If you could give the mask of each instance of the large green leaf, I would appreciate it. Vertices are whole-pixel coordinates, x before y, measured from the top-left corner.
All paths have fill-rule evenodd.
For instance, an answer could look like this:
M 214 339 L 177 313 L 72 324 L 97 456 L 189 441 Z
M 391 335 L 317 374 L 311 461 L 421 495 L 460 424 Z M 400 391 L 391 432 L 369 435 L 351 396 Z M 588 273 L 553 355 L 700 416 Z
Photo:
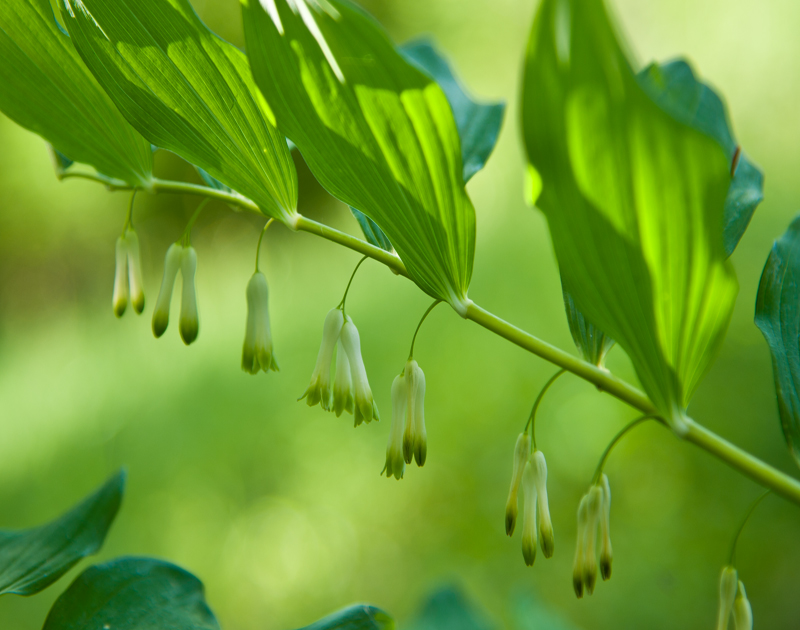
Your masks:
M 395 627 L 391 617 L 383 611 L 372 606 L 364 605 L 353 605 L 299 630 L 391 630 Z
M 800 217 L 797 217 L 783 236 L 774 243 L 762 274 L 756 303 L 755 322 L 763 334 L 771 350 L 775 383 L 780 417 L 784 435 L 796 462 L 800 464 Z
M 211 33 L 198 17 L 187 0 L 64 0 L 68 9 L 63 12 L 67 26 L 84 61 L 130 123 L 155 145 L 170 150 L 203 169 L 224 184 L 255 201 L 264 213 L 291 224 L 297 204 L 297 180 L 294 165 L 285 140 L 272 123 L 272 115 L 254 85 L 247 59 L 241 51 Z
M 150 146 L 126 121 L 86 68 L 75 50 L 69 36 L 62 31 L 56 20 L 49 0 L 1 0 L 0 5 L 0 110 L 20 125 L 43 137 L 60 152 L 73 160 L 91 165 L 101 173 L 138 186 L 149 187 L 152 176 L 152 158 Z
M 104 486 L 59 518 L 43 526 L 21 531 L 0 531 L 0 594 L 32 595 L 42 590 L 56 581 L 81 559 L 98 551 L 120 507 L 125 483 L 125 474 L 120 472 L 106 482 Z
M 203 585 L 195 576 L 176 566 L 163 561 L 147 558 L 119 558 L 105 564 L 94 566 L 84 571 L 56 601 L 45 622 L 43 630 L 219 630 L 219 625 L 204 599 Z
M 722 147 L 731 167 L 732 178 L 725 203 L 723 236 L 726 253 L 731 255 L 745 231 L 757 206 L 763 199 L 763 174 L 740 149 L 732 134 L 723 102 L 710 87 L 697 80 L 690 66 L 684 60 L 677 60 L 661 65 L 653 63 L 637 75 L 641 85 L 656 102 L 678 120 L 714 138 Z
M 644 388 L 662 414 L 676 431 L 685 431 L 685 407 L 725 336 L 738 286 L 723 245 L 723 214 L 730 181 L 730 163 L 717 141 L 679 120 L 655 103 L 639 84 L 614 34 L 602 0 L 543 0 L 534 22 L 526 62 L 523 103 L 524 134 L 528 157 L 542 186 L 538 204 L 547 216 L 564 284 L 578 307 L 597 326 L 619 342 L 630 357 Z
M 420 40 L 403 44 L 398 51 L 409 61 L 437 82 L 444 92 L 453 111 L 459 134 L 462 155 L 463 175 L 465 184 L 484 167 L 497 142 L 505 111 L 505 103 L 481 103 L 474 100 L 465 92 L 443 55 L 427 40 Z M 387 251 L 392 251 L 391 243 L 375 222 L 358 210 L 351 208 L 368 242 Z
M 279 128 L 295 143 L 315 176 L 330 193 L 375 221 L 388 237 L 416 283 L 428 293 L 450 303 L 464 313 L 474 254 L 475 212 L 464 187 L 458 130 L 449 104 L 440 86 L 402 57 L 379 25 L 354 5 L 344 0 L 307 1 L 303 0 L 242 0 L 247 49 L 255 78 L 274 114 Z

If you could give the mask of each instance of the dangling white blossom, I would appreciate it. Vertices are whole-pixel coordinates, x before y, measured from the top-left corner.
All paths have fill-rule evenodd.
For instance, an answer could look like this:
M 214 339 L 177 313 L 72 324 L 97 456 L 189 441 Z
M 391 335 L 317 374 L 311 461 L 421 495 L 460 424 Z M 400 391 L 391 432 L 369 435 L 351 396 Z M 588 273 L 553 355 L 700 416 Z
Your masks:
M 537 487 L 538 518 L 539 520 L 539 541 L 543 554 L 547 558 L 553 557 L 554 549 L 554 532 L 551 518 L 549 510 L 547 487 L 547 467 L 545 458 L 542 451 L 536 450 L 531 459 L 536 474 L 535 479 Z
M 584 573 L 585 551 L 586 533 L 589 520 L 589 495 L 585 494 L 580 501 L 577 513 L 576 549 L 573 566 L 573 586 L 577 597 L 582 599 L 584 592 Z
M 746 594 L 743 583 L 739 580 L 738 585 L 738 593 L 734 603 L 733 611 L 735 627 L 735 630 L 752 630 L 753 626 L 753 615 L 751 606 Z
M 354 408 L 353 385 L 350 364 L 340 338 L 337 342 L 336 357 L 333 388 L 333 406 L 336 416 L 340 417 L 343 412 L 353 413 Z
M 271 371 L 278 371 L 278 366 L 274 358 L 268 307 L 268 300 L 269 292 L 266 278 L 263 273 L 257 271 L 253 275 L 247 285 L 246 294 L 248 308 L 247 315 L 246 331 L 242 354 L 242 369 L 251 374 L 257 374 L 261 369 L 265 372 Z
M 388 478 L 394 477 L 399 480 L 404 476 L 405 462 L 403 451 L 403 439 L 406 410 L 408 399 L 406 375 L 399 375 L 394 378 L 391 391 L 392 399 L 392 416 L 389 439 L 386 451 L 386 460 L 384 472 Z
M 379 420 L 378 410 L 371 391 L 361 353 L 359 333 L 351 318 L 347 316 L 341 330 L 341 337 L 342 345 L 345 349 L 350 366 L 354 389 L 354 422 L 357 427 L 363 422 L 369 423 L 374 419 Z
M 596 551 L 598 531 L 601 509 L 602 511 L 602 490 L 599 485 L 594 485 L 589 491 L 587 509 L 588 509 L 584 543 L 583 578 L 584 587 L 589 594 L 592 594 L 595 586 L 597 573 L 597 555 Z
M 327 411 L 331 409 L 331 365 L 335 348 L 344 324 L 344 314 L 339 308 L 329 310 L 324 323 L 322 340 L 316 363 L 309 386 L 300 399 L 305 398 L 308 405 L 313 406 L 319 403 L 322 408 Z
M 170 306 L 176 277 L 181 268 L 183 256 L 183 247 L 178 243 L 173 243 L 168 249 L 165 258 L 164 269 L 164 273 L 152 320 L 152 327 L 155 337 L 161 337 L 167 329 L 169 318 Z
M 731 566 L 724 566 L 720 575 L 719 594 L 719 604 L 718 611 L 717 630 L 728 630 L 729 621 L 734 607 L 734 601 L 736 596 L 738 583 L 737 573 L 735 568 Z
M 187 346 L 196 340 L 199 329 L 199 323 L 195 279 L 197 264 L 197 256 L 194 247 L 189 246 L 184 248 L 181 262 L 182 292 L 181 309 L 179 323 L 179 330 L 182 339 Z
M 522 484 L 524 500 L 523 513 L 522 550 L 524 559 L 527 566 L 532 566 L 535 562 L 537 543 L 537 490 L 538 484 L 536 467 L 531 457 L 527 462 L 524 469 Z
M 128 247 L 127 242 L 124 236 L 120 236 L 116 241 L 115 250 L 115 261 L 116 263 L 114 287 L 112 301 L 113 310 L 117 318 L 122 317 L 127 307 L 129 298 L 128 271 Z
M 515 445 L 513 463 L 511 483 L 505 511 L 505 529 L 508 536 L 512 536 L 514 531 L 518 512 L 518 492 L 522 479 L 525 466 L 529 456 L 530 450 L 531 439 L 527 432 L 524 432 L 519 434 Z
M 610 511 L 611 495 L 609 482 L 607 477 L 604 472 L 601 477 L 602 499 L 602 509 L 600 517 L 600 532 L 601 540 L 600 563 L 600 571 L 603 581 L 608 580 L 611 576 L 613 556 L 612 548 L 610 538 Z
M 132 228 L 126 231 L 125 237 L 127 248 L 128 277 L 130 290 L 130 299 L 132 307 L 137 314 L 141 314 L 144 310 L 145 300 L 142 275 L 139 240 L 135 231 Z
M 415 381 L 416 391 L 413 398 L 414 410 L 413 414 L 414 434 L 414 444 L 413 446 L 414 458 L 419 467 L 424 466 L 427 456 L 427 435 L 424 418 L 424 400 L 426 388 L 426 380 L 422 369 L 417 365 L 414 366 L 416 377 Z

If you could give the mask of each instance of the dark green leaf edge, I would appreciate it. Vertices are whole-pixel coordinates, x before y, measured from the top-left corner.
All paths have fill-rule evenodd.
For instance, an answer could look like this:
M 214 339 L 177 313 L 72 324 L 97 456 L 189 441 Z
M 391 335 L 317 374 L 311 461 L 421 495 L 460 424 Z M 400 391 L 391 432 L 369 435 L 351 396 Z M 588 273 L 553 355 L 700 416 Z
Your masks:
M 298 630 L 391 630 L 395 627 L 391 617 L 381 609 L 368 605 L 359 604 L 350 606 Z

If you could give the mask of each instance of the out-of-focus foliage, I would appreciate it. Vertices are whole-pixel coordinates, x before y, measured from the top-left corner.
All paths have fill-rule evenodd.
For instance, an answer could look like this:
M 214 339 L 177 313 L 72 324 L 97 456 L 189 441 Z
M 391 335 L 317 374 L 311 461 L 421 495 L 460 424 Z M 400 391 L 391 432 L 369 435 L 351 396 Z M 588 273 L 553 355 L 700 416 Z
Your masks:
M 645 390 L 668 423 L 678 432 L 683 430 L 683 412 L 724 339 L 737 291 L 736 279 L 723 248 L 722 212 L 730 180 L 730 167 L 720 146 L 711 138 L 662 110 L 640 86 L 607 15 L 603 0 L 543 0 L 537 12 L 527 54 L 523 90 L 523 132 L 529 159 L 541 178 L 541 194 L 537 203 L 546 214 L 564 285 L 581 311 L 627 351 Z
M 293 401 L 308 385 L 325 313 L 338 303 L 358 255 L 305 235 L 273 227 L 264 239 L 261 264 L 270 284 L 270 308 L 281 373 L 251 377 L 238 369 L 246 315 L 245 292 L 263 219 L 236 214 L 214 202 L 200 215 L 194 232 L 204 332 L 189 349 L 175 335 L 154 341 L 146 318 L 114 317 L 109 306 L 114 268 L 114 241 L 123 225 L 129 197 L 85 182 L 56 182 L 42 141 L 0 116 L 0 519 L 7 528 L 44 522 L 124 463 L 132 473 L 123 511 L 100 554 L 103 559 L 133 553 L 169 558 L 202 579 L 223 630 L 283 630 L 301 627 L 355 601 L 369 601 L 392 613 L 401 629 L 411 626 L 421 602 L 443 582 L 457 582 L 495 628 L 539 630 L 556 615 L 565 627 L 588 629 L 714 627 L 718 575 L 737 522 L 758 491 L 749 481 L 653 424 L 638 428 L 615 449 L 606 468 L 614 489 L 614 577 L 589 600 L 576 601 L 570 582 L 577 504 L 609 439 L 631 418 L 631 410 L 567 375 L 548 392 L 537 417 L 537 440 L 548 456 L 550 505 L 557 539 L 555 556 L 529 570 L 501 524 L 514 443 L 535 396 L 554 368 L 438 307 L 420 331 L 414 354 L 427 376 L 426 415 L 430 449 L 421 473 L 392 484 L 380 477 L 389 423 L 360 427 Z M 612 4 L 642 61 L 686 55 L 726 98 L 739 140 L 768 175 L 769 194 L 732 257 L 742 288 L 722 352 L 693 399 L 690 415 L 787 471 L 796 471 L 779 429 L 769 352 L 752 318 L 759 277 L 769 248 L 797 211 L 800 195 L 797 103 L 800 98 L 800 6 L 793 0 L 613 0 Z M 535 5 L 527 0 L 464 0 L 457 6 L 441 0 L 364 0 L 396 42 L 431 34 L 472 92 L 512 104 L 495 153 L 483 173 L 469 183 L 480 231 L 471 297 L 563 349 L 572 345 L 545 217 L 524 207 L 517 99 L 521 60 Z M 356 275 L 347 304 L 361 331 L 364 355 L 378 405 L 388 409 L 390 383 L 406 358 L 413 329 L 430 300 L 410 283 L 367 260 Z M 777 500 L 762 504 L 742 535 L 736 557 L 760 628 L 795 630 L 799 527 L 796 509 Z M 145 287 L 155 297 L 166 247 L 183 232 L 197 199 L 138 194 L 133 218 L 142 246 Z M 33 598 L 0 597 L 0 626 L 5 630 L 39 630 L 54 599 L 76 577 L 74 573 Z M 359 228 L 346 206 L 333 202 L 299 161 L 300 212 L 358 235 Z M 193 5 L 213 31 L 243 48 L 239 0 L 193 0 Z M 154 154 L 159 177 L 192 180 L 195 170 L 163 150 Z M 615 375 L 636 379 L 623 351 L 617 347 L 606 360 Z

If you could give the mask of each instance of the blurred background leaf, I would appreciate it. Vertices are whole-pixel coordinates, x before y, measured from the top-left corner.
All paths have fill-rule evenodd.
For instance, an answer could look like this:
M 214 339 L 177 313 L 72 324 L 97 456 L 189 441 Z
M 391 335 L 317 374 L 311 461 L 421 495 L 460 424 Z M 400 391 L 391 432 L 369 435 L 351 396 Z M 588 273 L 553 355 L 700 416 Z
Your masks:
M 100 489 L 57 519 L 45 525 L 21 531 L 0 530 L 0 594 L 32 595 L 44 589 L 56 581 L 84 557 L 96 553 L 102 545 L 121 504 L 125 481 L 124 471 L 109 479 Z
M 108 307 L 114 275 L 114 244 L 125 218 L 129 197 L 85 182 L 56 182 L 43 141 L 0 115 L 0 524 L 14 529 L 46 521 L 124 463 L 131 473 L 124 508 L 98 557 L 134 553 L 169 558 L 201 578 L 223 630 L 280 630 L 303 627 L 354 601 L 368 601 L 391 613 L 401 629 L 409 625 L 423 600 L 443 583 L 456 583 L 497 628 L 512 628 L 529 613 L 517 600 L 530 592 L 571 625 L 587 630 L 713 628 L 720 563 L 726 560 L 733 531 L 756 492 L 753 483 L 654 425 L 644 425 L 620 443 L 605 466 L 613 487 L 614 576 L 592 598 L 576 601 L 571 584 L 576 508 L 606 443 L 633 417 L 632 411 L 577 379 L 561 377 L 537 414 L 537 441 L 548 457 L 550 504 L 557 540 L 555 557 L 528 570 L 517 542 L 504 536 L 503 521 L 513 447 L 536 395 L 555 369 L 441 309 L 433 312 L 420 331 L 414 354 L 427 376 L 426 413 L 430 453 L 425 467 L 392 484 L 381 478 L 389 423 L 358 428 L 293 400 L 309 385 L 325 313 L 338 303 L 358 255 L 301 233 L 270 228 L 260 258 L 270 285 L 270 308 L 281 373 L 252 378 L 239 370 L 246 315 L 245 291 L 263 218 L 234 213 L 215 201 L 200 215 L 192 239 L 200 258 L 197 278 L 205 333 L 190 349 L 176 337 L 153 340 L 146 318 L 115 318 Z M 616 15 L 642 61 L 687 56 L 724 96 L 740 142 L 768 175 L 768 195 L 731 258 L 742 287 L 722 352 L 693 399 L 689 413 L 724 436 L 794 475 L 797 469 L 780 430 L 769 351 L 752 318 L 758 283 L 768 251 L 800 208 L 800 119 L 796 112 L 800 94 L 800 5 L 794 0 L 615 0 Z M 362 4 L 402 43 L 425 33 L 436 39 L 471 92 L 510 104 L 496 150 L 483 173 L 467 184 L 478 212 L 478 253 L 470 293 L 477 302 L 565 349 L 573 344 L 565 319 L 561 285 L 544 216 L 525 207 L 518 101 L 522 56 L 535 3 L 517 0 L 365 0 Z M 409 282 L 368 261 L 360 269 L 348 297 L 378 405 L 389 409 L 391 381 L 403 364 L 419 316 L 431 301 Z M 776 501 L 763 503 L 743 533 L 736 557 L 760 628 L 796 630 L 800 527 L 795 507 Z M 164 250 L 191 218 L 197 199 L 139 194 L 133 214 L 142 249 L 146 291 L 157 292 Z M 0 626 L 5 630 L 39 630 L 52 602 L 76 575 L 72 574 L 33 598 L 0 597 Z M 299 160 L 300 212 L 357 235 L 359 227 L 346 206 L 331 199 Z M 211 29 L 243 48 L 239 0 L 192 0 Z M 195 179 L 194 168 L 164 150 L 154 155 L 160 178 Z M 615 375 L 636 379 L 625 353 L 616 348 L 606 360 Z
M 352 605 L 300 630 L 391 630 L 395 627 L 390 616 L 380 609 L 367 605 Z

